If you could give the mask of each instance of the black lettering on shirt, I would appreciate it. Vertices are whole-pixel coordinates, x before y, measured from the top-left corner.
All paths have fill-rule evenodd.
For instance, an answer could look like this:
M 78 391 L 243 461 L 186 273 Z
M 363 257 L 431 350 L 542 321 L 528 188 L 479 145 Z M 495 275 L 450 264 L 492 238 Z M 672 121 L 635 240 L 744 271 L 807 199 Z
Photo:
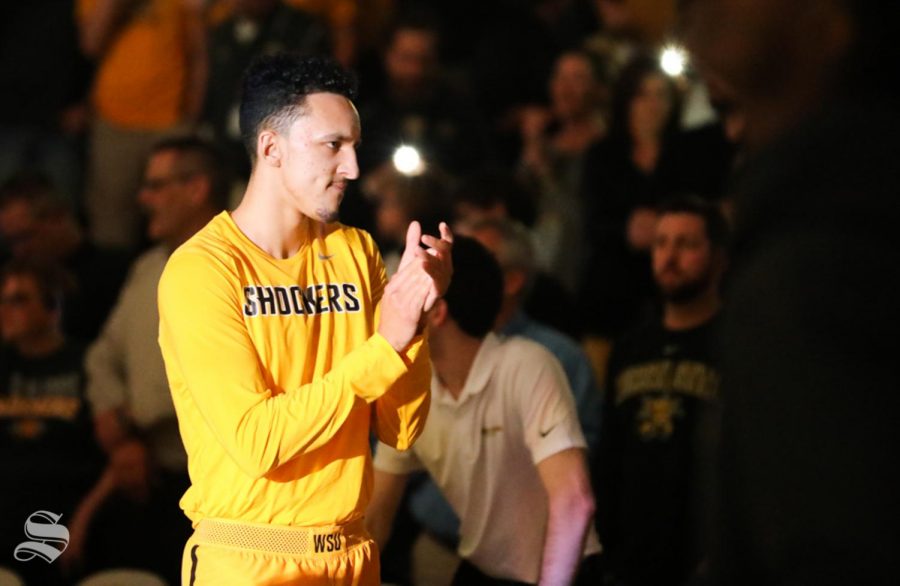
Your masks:
M 243 314 L 248 317 L 304 315 L 311 316 L 327 313 L 352 313 L 361 311 L 361 304 L 357 294 L 358 286 L 351 283 L 318 283 L 304 287 L 298 285 L 284 286 L 254 285 L 243 287 L 244 297 Z
M 343 309 L 339 302 L 340 293 L 340 289 L 338 285 L 332 284 L 327 284 L 328 298 L 328 302 L 330 311 L 335 312 L 342 313 Z
M 360 310 L 360 303 L 357 297 L 356 298 L 357 289 L 355 285 L 350 283 L 344 283 L 342 287 L 345 299 L 345 310 L 348 312 L 355 312 Z
M 303 289 L 295 285 L 290 287 L 290 292 L 292 304 L 292 308 L 295 314 L 300 315 L 307 313 L 304 309 Z
M 255 287 L 249 286 L 244 288 L 244 294 L 245 298 L 244 313 L 245 316 L 252 317 L 258 314 L 258 308 L 255 299 L 256 295 L 255 291 Z
M 315 290 L 316 313 L 320 314 L 329 312 L 329 308 L 324 306 L 324 303 L 327 299 L 319 294 L 324 287 L 321 283 L 314 286 Z
M 316 315 L 316 310 L 312 287 L 310 287 L 305 289 L 301 288 L 302 297 L 305 310 L 306 313 L 310 315 Z
M 274 291 L 276 299 L 278 312 L 279 315 L 289 315 L 292 313 L 290 303 L 288 291 L 285 287 L 274 287 Z
M 272 287 L 257 286 L 256 289 L 259 300 L 262 315 L 276 315 L 276 309 L 274 299 L 274 292 Z

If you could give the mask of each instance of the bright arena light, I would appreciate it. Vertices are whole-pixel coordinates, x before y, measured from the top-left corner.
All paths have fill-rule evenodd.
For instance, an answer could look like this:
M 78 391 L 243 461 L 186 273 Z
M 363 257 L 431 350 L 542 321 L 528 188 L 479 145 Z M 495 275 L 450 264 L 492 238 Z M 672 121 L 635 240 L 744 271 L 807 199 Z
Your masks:
M 424 163 L 418 150 L 412 146 L 402 145 L 395 150 L 393 157 L 393 163 L 396 170 L 405 175 L 419 175 L 424 169 Z
M 666 74 L 672 77 L 676 77 L 682 75 L 685 71 L 688 59 L 687 53 L 682 47 L 674 45 L 668 45 L 661 50 L 660 59 L 660 66 Z

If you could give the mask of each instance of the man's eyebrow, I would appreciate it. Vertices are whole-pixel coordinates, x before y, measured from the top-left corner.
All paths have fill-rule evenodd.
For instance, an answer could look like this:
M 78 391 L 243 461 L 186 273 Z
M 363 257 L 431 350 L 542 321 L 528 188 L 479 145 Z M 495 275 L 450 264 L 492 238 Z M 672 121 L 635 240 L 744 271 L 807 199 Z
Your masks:
M 336 133 L 331 133 L 320 136 L 318 140 L 327 141 L 351 142 L 356 140 L 352 137 L 339 132 L 334 132 Z
M 324 142 L 332 142 L 332 141 L 344 143 L 350 143 L 354 145 L 354 147 L 359 147 L 362 141 L 361 137 L 354 138 L 354 137 L 338 132 L 323 135 L 319 137 L 319 141 Z

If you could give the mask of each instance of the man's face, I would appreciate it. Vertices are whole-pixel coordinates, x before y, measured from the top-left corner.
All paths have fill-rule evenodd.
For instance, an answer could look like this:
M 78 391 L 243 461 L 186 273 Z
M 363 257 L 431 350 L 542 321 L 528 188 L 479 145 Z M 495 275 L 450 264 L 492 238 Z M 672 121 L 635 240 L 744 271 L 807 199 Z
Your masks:
M 657 137 L 662 133 L 672 110 L 672 97 L 669 83 L 663 75 L 653 74 L 646 76 L 641 82 L 637 92 L 631 102 L 629 111 L 631 128 L 634 136 L 650 136 Z
M 597 88 L 591 65 L 584 56 L 576 54 L 566 54 L 557 61 L 550 85 L 553 107 L 558 115 L 565 118 L 584 114 L 591 108 L 593 99 Z
M 54 327 L 57 313 L 47 308 L 42 301 L 37 283 L 30 276 L 11 274 L 0 287 L 0 329 L 4 341 L 13 344 L 46 333 Z
M 173 150 L 166 150 L 155 153 L 150 158 L 145 169 L 144 180 L 139 195 L 139 201 L 147 215 L 148 222 L 147 229 L 149 238 L 156 243 L 179 238 L 186 226 L 190 225 L 197 208 L 196 197 L 192 191 L 197 187 L 192 183 L 198 177 L 179 164 L 179 154 Z
M 392 85 L 402 93 L 416 93 L 422 90 L 427 83 L 437 62 L 437 42 L 434 34 L 430 31 L 413 29 L 401 29 L 395 33 L 393 41 L 388 50 L 385 57 L 385 68 Z
M 295 120 L 286 135 L 279 135 L 277 139 L 282 156 L 280 162 L 282 180 L 291 205 L 307 217 L 323 222 L 335 221 L 349 181 L 357 178 L 359 174 L 355 149 L 360 139 L 360 126 L 358 114 L 350 100 L 337 94 L 325 93 L 307 95 L 304 113 Z
M 671 302 L 689 302 L 706 291 L 717 273 L 713 251 L 705 230 L 705 221 L 699 216 L 689 213 L 668 213 L 661 216 L 656 226 L 655 235 L 652 251 L 652 264 L 654 279 L 664 298 Z

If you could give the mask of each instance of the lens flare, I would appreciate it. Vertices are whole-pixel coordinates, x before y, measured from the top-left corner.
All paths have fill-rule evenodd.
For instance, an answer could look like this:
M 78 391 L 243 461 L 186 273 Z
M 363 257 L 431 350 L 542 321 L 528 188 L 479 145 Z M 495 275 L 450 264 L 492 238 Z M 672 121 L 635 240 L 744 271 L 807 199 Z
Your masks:
M 406 145 L 402 145 L 395 150 L 392 160 L 395 168 L 398 172 L 407 175 L 418 175 L 424 171 L 424 162 L 418 150 L 412 146 Z
M 683 74 L 687 68 L 688 56 L 684 48 L 676 45 L 668 45 L 661 50 L 660 57 L 660 66 L 666 74 L 672 77 L 677 77 Z

